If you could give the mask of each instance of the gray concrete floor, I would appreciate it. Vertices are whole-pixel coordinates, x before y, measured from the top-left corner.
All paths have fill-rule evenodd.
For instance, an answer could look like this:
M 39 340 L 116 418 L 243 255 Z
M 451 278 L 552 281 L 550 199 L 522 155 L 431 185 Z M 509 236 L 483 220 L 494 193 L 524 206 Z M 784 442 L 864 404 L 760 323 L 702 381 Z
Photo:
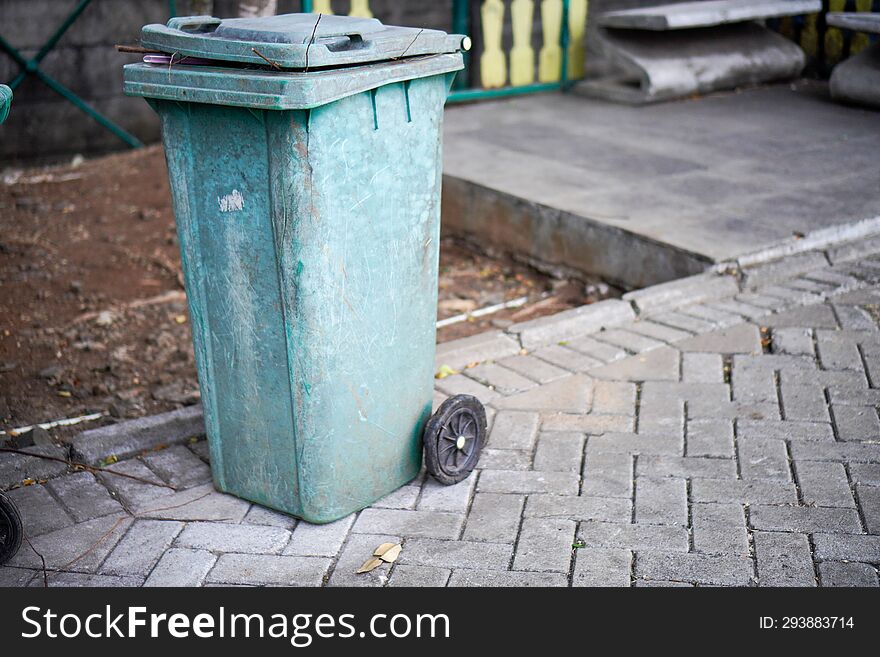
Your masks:
M 628 232 L 715 263 L 758 252 L 797 235 L 880 216 L 880 113 L 833 104 L 822 83 L 803 81 L 644 107 L 624 106 L 574 95 L 544 94 L 450 108 L 446 115 L 445 174 L 497 192 L 569 213 L 589 222 Z

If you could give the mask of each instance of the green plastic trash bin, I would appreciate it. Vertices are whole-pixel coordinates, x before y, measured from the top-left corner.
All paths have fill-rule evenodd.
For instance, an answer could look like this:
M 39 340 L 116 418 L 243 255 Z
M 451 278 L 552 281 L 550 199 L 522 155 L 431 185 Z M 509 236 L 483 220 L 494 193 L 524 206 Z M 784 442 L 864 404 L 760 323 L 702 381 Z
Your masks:
M 440 223 L 441 127 L 444 102 L 468 39 L 438 31 L 384 26 L 379 20 L 311 14 L 295 14 L 253 19 L 180 18 L 143 28 L 142 45 L 157 53 L 125 68 L 125 93 L 145 97 L 160 115 L 186 283 L 215 486 L 219 489 L 315 522 L 328 522 L 365 507 L 418 475 L 424 438 L 427 468 L 446 484 L 465 478 L 473 467 L 485 437 L 485 411 L 475 398 L 450 399 L 431 420 Z

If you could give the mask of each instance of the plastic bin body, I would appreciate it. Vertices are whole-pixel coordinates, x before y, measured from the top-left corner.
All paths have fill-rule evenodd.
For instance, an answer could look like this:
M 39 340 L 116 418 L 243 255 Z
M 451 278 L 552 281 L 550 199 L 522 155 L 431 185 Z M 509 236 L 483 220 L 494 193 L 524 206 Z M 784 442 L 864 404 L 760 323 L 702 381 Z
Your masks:
M 148 96 L 160 116 L 181 251 L 214 480 L 218 489 L 317 523 L 333 521 L 374 502 L 417 476 L 421 465 L 421 434 L 432 406 L 440 219 L 442 110 L 454 71 L 384 84 L 307 109 L 261 109 L 253 105 L 289 106 L 279 95 L 268 101 L 258 94 L 221 99 L 224 105 L 163 99 L 198 86 L 194 78 L 216 75 L 232 84 L 233 95 L 243 88 L 235 82 L 236 71 L 176 68 L 164 91 L 149 87 L 157 68 L 135 65 L 126 71 L 126 91 Z M 301 90 L 303 74 L 274 74 Z M 348 76 L 372 75 L 369 66 L 349 69 Z

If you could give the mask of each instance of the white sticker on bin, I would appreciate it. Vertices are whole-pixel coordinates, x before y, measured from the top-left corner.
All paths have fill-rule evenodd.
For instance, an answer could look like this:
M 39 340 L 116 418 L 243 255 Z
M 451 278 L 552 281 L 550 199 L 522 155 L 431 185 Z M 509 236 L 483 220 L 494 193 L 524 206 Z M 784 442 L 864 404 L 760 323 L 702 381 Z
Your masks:
M 219 208 L 221 212 L 237 212 L 243 210 L 243 206 L 244 202 L 243 197 L 239 191 L 234 189 L 231 193 L 221 197 L 218 197 Z

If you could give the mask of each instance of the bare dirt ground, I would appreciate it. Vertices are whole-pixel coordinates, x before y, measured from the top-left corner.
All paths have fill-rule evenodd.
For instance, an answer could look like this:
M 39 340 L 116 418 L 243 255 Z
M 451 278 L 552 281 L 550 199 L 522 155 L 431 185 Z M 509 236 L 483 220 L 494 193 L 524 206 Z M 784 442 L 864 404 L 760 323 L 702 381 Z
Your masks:
M 0 429 L 99 412 L 108 414 L 104 422 L 160 412 L 198 401 L 199 397 L 176 238 L 163 154 L 158 146 L 59 167 L 6 172 L 0 183 Z M 556 280 L 509 258 L 491 258 L 452 238 L 443 238 L 441 249 L 439 320 L 527 295 L 527 305 L 442 328 L 437 337 L 441 342 L 555 312 L 616 293 L 598 281 Z M 56 440 L 80 427 L 51 432 Z

